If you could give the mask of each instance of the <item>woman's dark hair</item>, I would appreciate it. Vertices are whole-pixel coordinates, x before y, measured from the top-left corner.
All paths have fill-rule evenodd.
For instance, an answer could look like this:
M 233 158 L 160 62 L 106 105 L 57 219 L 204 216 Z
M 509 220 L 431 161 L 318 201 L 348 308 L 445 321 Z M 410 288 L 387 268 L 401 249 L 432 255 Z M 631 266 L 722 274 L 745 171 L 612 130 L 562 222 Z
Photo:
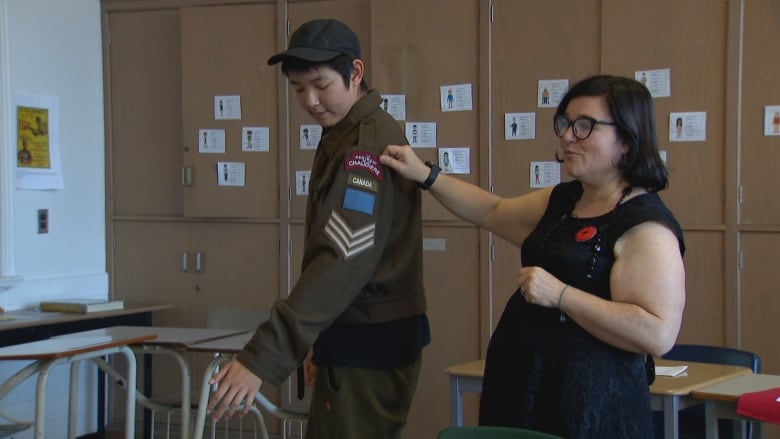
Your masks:
M 579 81 L 565 95 L 556 110 L 554 118 L 564 114 L 571 100 L 581 96 L 603 96 L 607 103 L 610 114 L 616 125 L 618 136 L 629 148 L 618 164 L 618 169 L 631 185 L 644 188 L 651 191 L 659 191 L 668 187 L 668 171 L 659 154 L 655 124 L 653 100 L 648 89 L 638 81 L 625 77 L 606 75 L 597 75 Z
M 288 77 L 290 72 L 307 72 L 317 68 L 324 67 L 334 70 L 340 74 L 344 83 L 345 87 L 349 87 L 351 75 L 353 70 L 353 62 L 354 60 L 343 54 L 335 58 L 324 62 L 314 62 L 292 57 L 285 59 L 282 63 L 282 72 Z M 360 85 L 361 91 L 367 91 L 368 87 L 364 77 Z

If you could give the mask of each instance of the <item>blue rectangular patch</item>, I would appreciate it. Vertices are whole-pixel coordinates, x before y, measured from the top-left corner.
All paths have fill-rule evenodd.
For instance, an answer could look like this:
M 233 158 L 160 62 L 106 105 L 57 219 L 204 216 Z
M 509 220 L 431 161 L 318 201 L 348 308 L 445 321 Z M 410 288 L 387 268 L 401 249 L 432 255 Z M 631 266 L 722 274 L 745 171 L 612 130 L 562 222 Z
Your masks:
M 346 188 L 344 196 L 343 208 L 363 213 L 367 215 L 372 215 L 374 206 L 375 194 L 351 188 Z

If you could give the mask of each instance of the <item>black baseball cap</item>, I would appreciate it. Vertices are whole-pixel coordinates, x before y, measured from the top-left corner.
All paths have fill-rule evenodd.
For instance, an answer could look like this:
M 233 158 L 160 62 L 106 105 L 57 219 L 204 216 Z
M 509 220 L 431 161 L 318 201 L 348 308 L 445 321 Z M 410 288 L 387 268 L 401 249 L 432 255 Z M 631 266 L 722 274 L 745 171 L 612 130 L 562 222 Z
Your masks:
M 312 62 L 323 62 L 331 60 L 343 54 L 352 59 L 361 59 L 361 53 L 359 40 L 353 31 L 343 23 L 334 19 L 318 19 L 304 23 L 292 34 L 288 49 L 269 58 L 268 64 L 272 65 L 291 58 Z

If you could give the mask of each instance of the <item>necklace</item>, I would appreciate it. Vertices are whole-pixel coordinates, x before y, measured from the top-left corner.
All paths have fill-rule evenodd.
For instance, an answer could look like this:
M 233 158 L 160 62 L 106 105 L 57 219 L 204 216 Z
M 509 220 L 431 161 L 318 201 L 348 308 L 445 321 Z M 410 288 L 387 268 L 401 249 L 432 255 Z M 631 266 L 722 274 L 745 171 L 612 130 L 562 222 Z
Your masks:
M 613 209 L 613 210 L 617 208 L 626 198 L 629 194 L 630 195 L 633 190 L 633 186 L 629 185 L 624 188 L 618 201 Z
M 609 220 L 606 220 L 596 227 L 592 226 L 588 226 L 581 229 L 575 234 L 574 239 L 579 242 L 583 243 L 588 242 L 590 247 L 590 255 L 586 263 L 585 279 L 589 281 L 593 278 L 599 256 L 603 251 L 602 236 L 609 227 Z M 629 185 L 623 189 L 619 199 L 612 210 L 607 214 L 610 219 L 615 211 L 633 191 L 633 187 Z M 544 246 L 552 233 L 566 220 L 567 215 L 565 213 L 556 226 L 547 235 L 544 240 Z M 567 320 L 565 312 L 561 311 L 559 321 L 561 324 L 565 324 Z M 573 210 L 576 203 L 579 199 L 579 196 L 574 202 L 571 209 Z M 570 211 L 569 216 L 576 218 L 576 216 Z
M 613 208 L 610 213 L 614 211 L 619 205 L 623 203 L 628 195 L 630 195 L 633 190 L 633 186 L 629 185 L 622 190 L 621 195 Z M 581 198 L 582 194 L 581 194 L 576 198 L 572 207 L 572 212 L 568 215 L 574 218 L 578 218 L 579 216 L 573 212 L 574 208 L 576 204 Z

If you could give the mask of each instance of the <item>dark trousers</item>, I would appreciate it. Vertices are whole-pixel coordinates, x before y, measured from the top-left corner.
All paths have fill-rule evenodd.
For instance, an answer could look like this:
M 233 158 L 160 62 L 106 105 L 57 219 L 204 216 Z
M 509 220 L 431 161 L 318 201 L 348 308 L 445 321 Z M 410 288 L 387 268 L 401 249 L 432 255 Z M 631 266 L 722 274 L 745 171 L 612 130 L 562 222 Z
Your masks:
M 307 424 L 306 439 L 400 439 L 417 385 L 421 366 L 421 359 L 405 367 L 388 369 L 373 369 L 349 367 L 319 367 L 312 396 L 309 419 Z

